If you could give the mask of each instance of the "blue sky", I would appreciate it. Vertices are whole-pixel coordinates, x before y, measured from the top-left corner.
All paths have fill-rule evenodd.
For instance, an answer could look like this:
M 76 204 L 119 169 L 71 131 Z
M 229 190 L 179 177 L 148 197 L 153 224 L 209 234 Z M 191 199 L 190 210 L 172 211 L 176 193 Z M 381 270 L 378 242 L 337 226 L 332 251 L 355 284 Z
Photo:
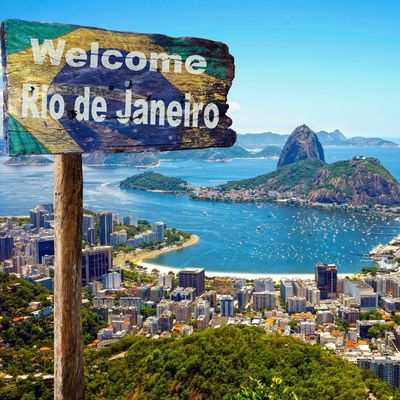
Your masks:
M 235 58 L 236 76 L 229 97 L 232 107 L 230 114 L 234 121 L 234 128 L 240 133 L 270 131 L 288 134 L 298 125 L 306 123 L 314 130 L 332 130 L 338 128 L 347 136 L 400 137 L 400 1 L 342 0 L 231 1 L 219 0 L 145 0 L 141 1 L 115 0 L 78 1 L 72 0 L 1 0 L 0 19 L 11 18 L 70 23 L 127 31 L 201 37 L 222 41 L 228 44 Z

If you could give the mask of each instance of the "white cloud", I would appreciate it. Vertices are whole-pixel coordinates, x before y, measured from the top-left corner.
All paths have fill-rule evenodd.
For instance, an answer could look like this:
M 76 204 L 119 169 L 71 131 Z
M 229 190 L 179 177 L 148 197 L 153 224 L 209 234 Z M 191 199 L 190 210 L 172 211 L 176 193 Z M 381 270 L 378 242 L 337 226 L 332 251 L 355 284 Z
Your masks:
M 231 113 L 235 113 L 239 111 L 240 111 L 241 107 L 239 103 L 235 101 L 233 101 L 229 103 L 229 110 L 227 110 Z

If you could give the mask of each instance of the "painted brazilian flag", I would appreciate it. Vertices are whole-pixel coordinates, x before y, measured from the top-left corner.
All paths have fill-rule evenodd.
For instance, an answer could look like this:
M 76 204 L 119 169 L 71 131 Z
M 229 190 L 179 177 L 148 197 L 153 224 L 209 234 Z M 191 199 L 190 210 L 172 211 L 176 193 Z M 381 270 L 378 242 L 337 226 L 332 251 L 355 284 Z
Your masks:
M 231 121 L 226 115 L 228 94 L 234 75 L 233 57 L 229 54 L 228 47 L 223 43 L 194 38 L 173 38 L 161 35 L 118 32 L 70 25 L 30 22 L 18 20 L 6 20 L 2 25 L 1 35 L 4 88 L 4 128 L 10 154 L 57 154 L 91 152 L 128 152 L 170 150 L 224 146 L 232 146 L 236 137 L 235 132 L 230 129 Z

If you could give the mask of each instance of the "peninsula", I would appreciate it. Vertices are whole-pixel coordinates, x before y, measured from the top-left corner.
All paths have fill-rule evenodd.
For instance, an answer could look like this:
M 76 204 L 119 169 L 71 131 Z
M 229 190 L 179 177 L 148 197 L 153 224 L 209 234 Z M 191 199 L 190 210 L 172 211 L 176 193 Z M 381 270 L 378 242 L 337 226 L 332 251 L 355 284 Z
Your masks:
M 278 167 L 275 171 L 252 178 L 238 181 L 231 181 L 226 184 L 213 188 L 204 188 L 196 189 L 192 195 L 193 198 L 226 201 L 260 201 L 271 200 L 296 202 L 305 205 L 330 205 L 347 206 L 355 208 L 388 207 L 395 207 L 400 206 L 400 185 L 385 167 L 376 158 L 360 156 L 330 164 L 325 162 L 323 148 L 316 134 L 305 125 L 296 128 L 288 139 L 283 149 L 278 163 Z

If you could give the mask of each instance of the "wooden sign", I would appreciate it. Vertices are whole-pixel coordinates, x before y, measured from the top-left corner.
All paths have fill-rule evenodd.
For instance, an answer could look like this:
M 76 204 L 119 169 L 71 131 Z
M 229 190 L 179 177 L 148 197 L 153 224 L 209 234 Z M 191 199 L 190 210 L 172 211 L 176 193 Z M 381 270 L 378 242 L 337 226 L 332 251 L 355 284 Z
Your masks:
M 4 129 L 10 155 L 31 154 L 62 154 L 90 152 L 139 152 L 232 146 L 236 139 L 236 133 L 230 129 L 231 121 L 227 115 L 227 94 L 234 77 L 234 61 L 225 44 L 208 40 L 187 37 L 175 38 L 153 34 L 126 33 L 69 25 L 7 20 L 2 24 L 1 37 L 4 77 Z

